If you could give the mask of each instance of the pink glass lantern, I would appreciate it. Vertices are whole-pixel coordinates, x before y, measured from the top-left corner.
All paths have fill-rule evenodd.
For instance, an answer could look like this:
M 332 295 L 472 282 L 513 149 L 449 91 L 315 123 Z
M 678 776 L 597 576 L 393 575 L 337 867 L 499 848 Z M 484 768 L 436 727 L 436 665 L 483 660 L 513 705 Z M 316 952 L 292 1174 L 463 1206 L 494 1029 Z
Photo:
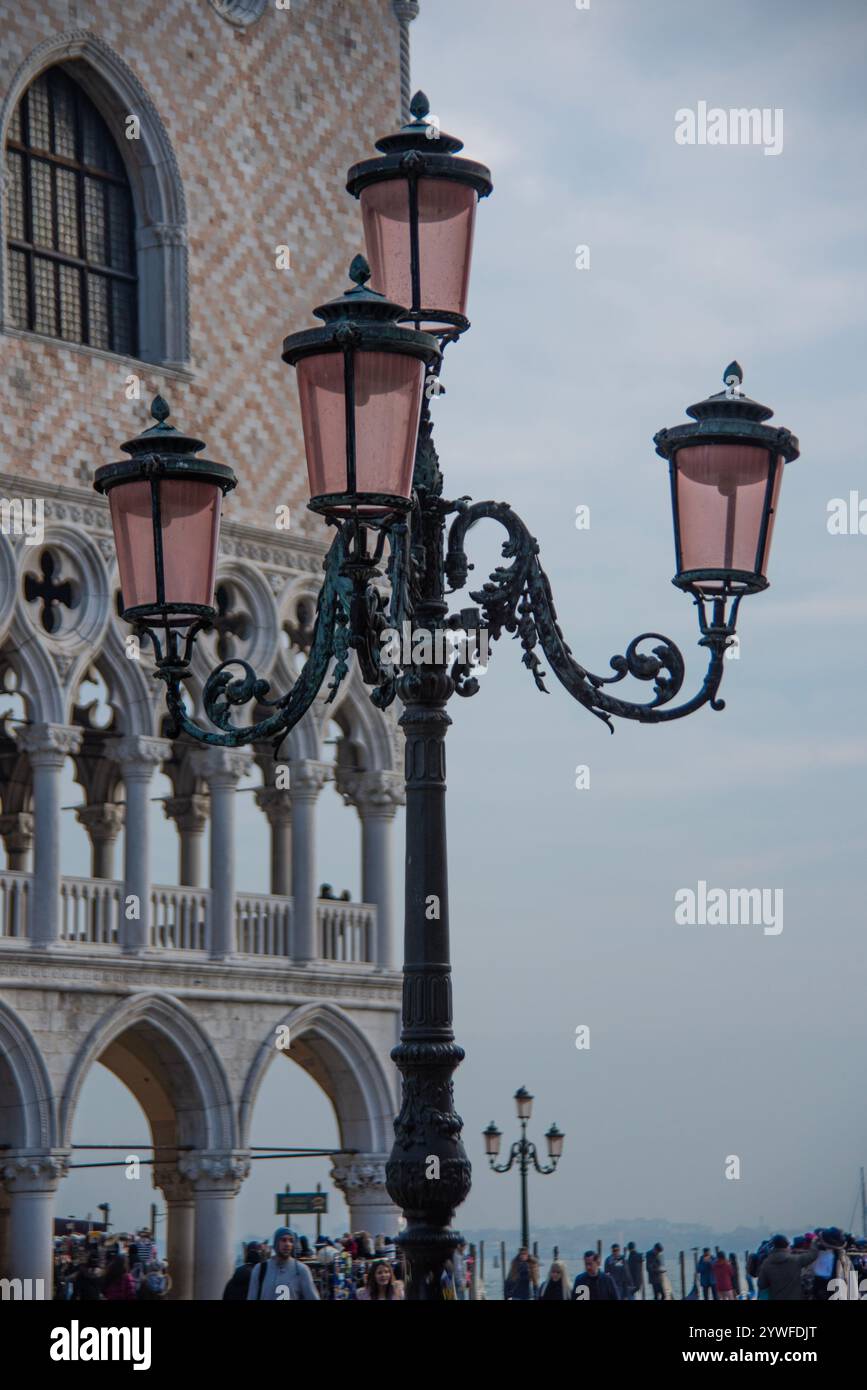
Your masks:
M 396 323 L 402 308 L 364 285 L 371 271 L 361 256 L 354 259 L 350 272 L 354 285 L 345 295 L 315 310 L 326 326 L 289 336 L 284 343 L 283 359 L 296 366 L 312 510 L 339 517 L 355 514 L 369 521 L 409 508 L 426 369 L 439 360 L 440 351 L 434 337 Z
M 107 465 L 97 470 L 94 483 L 96 490 L 108 496 L 119 569 L 124 616 L 127 620 L 158 621 L 170 627 L 182 627 L 196 618 L 212 617 L 222 498 L 236 484 L 232 469 L 195 456 L 205 447 L 203 442 L 182 434 L 165 422 L 170 408 L 158 395 L 150 411 L 157 424 L 122 447 L 132 456 L 128 462 Z
M 427 120 L 430 105 L 423 93 L 417 93 L 410 107 L 414 119 L 399 132 L 375 142 L 384 157 L 361 162 L 350 170 L 347 188 L 360 199 L 368 259 L 372 269 L 372 284 L 394 302 L 406 306 L 406 317 L 428 332 L 460 332 L 469 326 L 466 311 L 477 201 L 493 189 L 489 170 L 479 163 L 455 157 L 463 142 L 441 132 L 437 123 Z
M 767 586 L 768 561 L 784 465 L 799 456 L 798 440 L 787 430 L 765 424 L 774 412 L 736 390 L 744 375 L 738 364 L 732 362 L 723 375 L 728 389 L 688 408 L 687 413 L 695 423 L 660 431 L 655 438 L 658 454 L 669 460 L 677 567 L 674 583 L 703 597 L 716 598 L 754 592 Z

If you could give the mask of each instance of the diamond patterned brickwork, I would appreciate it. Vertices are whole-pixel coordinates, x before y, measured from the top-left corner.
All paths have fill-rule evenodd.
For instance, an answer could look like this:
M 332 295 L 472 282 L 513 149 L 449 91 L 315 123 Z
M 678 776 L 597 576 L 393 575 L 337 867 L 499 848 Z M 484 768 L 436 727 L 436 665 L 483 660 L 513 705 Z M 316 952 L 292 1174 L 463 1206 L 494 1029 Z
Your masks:
M 118 456 L 118 443 L 137 434 L 146 422 L 149 399 L 158 389 L 169 398 L 177 422 L 208 442 L 208 456 L 234 465 L 241 485 L 226 501 L 226 518 L 273 531 L 276 506 L 290 506 L 292 528 L 313 536 L 326 532 L 304 509 L 307 482 L 293 371 L 279 360 L 283 335 L 313 324 L 310 309 L 344 289 L 347 265 L 363 242 L 357 204 L 343 189 L 348 165 L 372 152 L 373 140 L 396 126 L 400 115 L 399 27 L 389 0 L 292 0 L 289 11 L 268 4 L 260 20 L 243 29 L 227 23 L 206 0 L 22 0 L 5 8 L 0 32 L 0 99 L 34 47 L 65 32 L 87 30 L 101 37 L 135 73 L 155 104 L 171 139 L 183 179 L 188 218 L 191 357 L 188 376 L 18 334 L 0 333 L 0 472 L 25 474 L 46 484 L 83 485 L 89 470 Z M 134 370 L 142 377 L 142 400 L 126 400 L 125 379 Z M 275 269 L 275 247 L 290 247 L 291 270 Z

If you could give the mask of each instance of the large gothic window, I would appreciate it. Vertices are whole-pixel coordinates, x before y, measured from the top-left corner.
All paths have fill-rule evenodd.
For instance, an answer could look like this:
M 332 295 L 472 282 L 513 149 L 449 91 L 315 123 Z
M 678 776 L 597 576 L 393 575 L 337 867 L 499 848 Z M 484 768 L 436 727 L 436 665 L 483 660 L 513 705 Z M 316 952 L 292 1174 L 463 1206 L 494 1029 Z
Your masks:
M 129 184 L 121 156 L 106 123 L 81 87 L 60 67 L 43 72 L 23 94 L 11 122 L 6 151 L 8 199 L 9 306 L 12 323 L 19 328 L 129 356 L 137 354 L 136 298 L 137 292 L 134 212 Z

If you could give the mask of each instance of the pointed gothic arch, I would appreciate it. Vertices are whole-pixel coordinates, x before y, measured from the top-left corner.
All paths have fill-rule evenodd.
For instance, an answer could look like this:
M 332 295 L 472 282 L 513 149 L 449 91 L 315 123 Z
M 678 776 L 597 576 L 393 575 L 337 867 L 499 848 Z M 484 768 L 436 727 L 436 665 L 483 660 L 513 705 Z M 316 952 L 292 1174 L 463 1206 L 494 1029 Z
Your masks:
M 367 1036 L 344 1010 L 333 1004 L 318 1002 L 292 1008 L 276 1027 L 288 1026 L 290 1041 L 286 1055 L 309 1074 L 327 1095 L 335 1111 L 342 1146 L 366 1152 L 388 1152 L 391 1145 L 393 1119 L 396 1112 L 395 1102 L 383 1064 Z M 278 1051 L 273 1027 L 262 1042 L 245 1081 L 239 1111 L 239 1135 L 245 1145 L 248 1138 L 257 1096 L 265 1074 Z
M 27 1026 L 6 1003 L 0 1000 L 0 1143 L 14 1150 L 45 1150 L 54 1147 L 56 1132 L 56 1108 L 51 1084 L 41 1051 Z
M 155 104 L 132 69 L 99 35 L 86 29 L 74 29 L 46 40 L 31 52 L 15 73 L 0 109 L 0 141 L 4 150 L 11 119 L 23 93 L 35 78 L 52 66 L 63 65 L 91 100 L 112 130 L 126 166 L 135 207 L 138 286 L 139 359 L 170 368 L 181 368 L 190 361 L 187 256 L 187 212 L 179 167 L 170 139 Z M 9 330 L 6 216 L 4 207 L 0 283 L 0 325 Z M 126 120 L 132 114 L 140 121 L 138 139 L 125 139 Z
M 235 1148 L 235 1122 L 229 1082 L 215 1047 L 191 1011 L 171 995 L 152 990 L 121 1001 L 96 1023 L 78 1050 L 68 1074 L 60 1106 L 60 1132 L 69 1144 L 80 1091 L 94 1063 L 100 1061 L 122 1081 L 137 1099 L 148 1120 L 156 1144 L 191 1144 L 195 1150 Z

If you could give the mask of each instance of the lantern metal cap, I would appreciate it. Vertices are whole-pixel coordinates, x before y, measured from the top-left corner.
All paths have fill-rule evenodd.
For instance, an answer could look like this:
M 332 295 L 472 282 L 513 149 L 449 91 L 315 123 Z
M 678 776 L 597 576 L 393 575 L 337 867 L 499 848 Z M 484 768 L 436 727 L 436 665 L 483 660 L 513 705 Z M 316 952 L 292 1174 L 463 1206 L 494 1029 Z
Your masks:
M 687 408 L 686 413 L 696 424 L 685 424 L 660 430 L 653 436 L 657 454 L 668 460 L 678 448 L 709 443 L 741 443 L 775 451 L 789 462 L 799 457 L 799 441 L 787 428 L 770 426 L 765 423 L 774 413 L 772 409 L 752 399 L 738 389 L 743 380 L 743 370 L 736 360 L 725 368 L 723 375 L 726 390 L 715 393 Z
M 122 450 L 132 455 L 155 452 L 181 454 L 196 454 L 205 448 L 205 442 L 186 434 L 166 422 L 171 412 L 168 402 L 158 393 L 151 403 L 150 414 L 155 423 L 133 439 L 121 445 Z
M 762 422 L 772 417 L 774 410 L 755 401 L 737 389 L 743 380 L 743 368 L 734 360 L 724 371 L 723 380 L 727 389 L 713 394 L 703 400 L 688 407 L 685 414 L 696 420 L 720 416 L 724 418 L 737 418 Z
M 384 180 L 404 178 L 443 178 L 468 184 L 474 188 L 479 198 L 490 195 L 493 187 L 490 170 L 479 162 L 455 156 L 463 147 L 462 141 L 441 131 L 436 123 L 426 120 L 430 109 L 428 100 L 423 92 L 416 92 L 410 107 L 414 119 L 396 132 L 375 141 L 375 148 L 381 152 L 380 157 L 364 160 L 351 167 L 347 176 L 347 190 L 357 198 L 367 186 Z
M 146 477 L 185 477 L 191 480 L 211 481 L 219 485 L 225 494 L 237 485 L 236 476 L 230 467 L 197 456 L 206 447 L 204 442 L 166 423 L 171 410 L 167 402 L 159 393 L 151 402 L 150 415 L 156 423 L 120 447 L 131 456 L 128 460 L 101 466 L 94 474 L 94 489 L 103 495 L 115 484 L 133 481 Z
M 430 122 L 426 119 L 430 112 L 430 103 L 425 93 L 420 90 L 415 93 L 410 104 L 410 110 L 413 120 L 394 133 L 376 140 L 375 146 L 381 153 L 388 154 L 414 150 L 423 150 L 443 154 L 454 154 L 463 149 L 463 143 L 460 139 L 442 132 L 436 122 Z
M 430 364 L 440 359 L 441 350 L 435 338 L 430 334 L 405 327 L 398 321 L 407 315 L 408 310 L 368 287 L 367 282 L 371 274 L 369 265 L 364 256 L 359 254 L 354 257 L 349 270 L 352 287 L 336 298 L 314 309 L 313 313 L 323 321 L 324 327 L 304 330 L 284 338 L 282 359 L 291 365 L 308 356 L 327 351 L 346 351 L 354 349 L 397 352 L 417 357 Z
M 367 283 L 371 274 L 369 263 L 361 253 L 352 259 L 348 274 L 353 286 L 334 299 L 329 301 L 313 310 L 314 315 L 327 323 L 349 320 L 385 323 L 394 322 L 405 313 L 405 308 L 389 300 L 381 293 L 370 288 Z

